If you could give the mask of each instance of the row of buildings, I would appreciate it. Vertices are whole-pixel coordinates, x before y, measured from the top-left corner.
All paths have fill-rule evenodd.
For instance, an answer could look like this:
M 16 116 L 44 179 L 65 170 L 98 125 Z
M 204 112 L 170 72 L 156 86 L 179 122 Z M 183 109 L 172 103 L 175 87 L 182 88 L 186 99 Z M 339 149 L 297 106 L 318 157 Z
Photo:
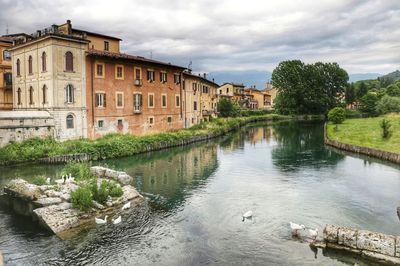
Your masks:
M 52 136 L 60 140 L 83 138 L 97 138 L 110 133 L 125 133 L 140 135 L 190 127 L 195 124 L 205 121 L 216 115 L 219 97 L 232 97 L 244 107 L 255 108 L 263 108 L 267 105 L 272 106 L 272 102 L 266 95 L 273 98 L 273 93 L 260 92 L 252 88 L 238 91 L 236 83 L 225 84 L 221 87 L 212 80 L 207 79 L 206 75 L 193 75 L 190 70 L 183 67 L 142 57 L 121 53 L 120 48 L 121 39 L 114 37 L 73 28 L 69 20 L 61 25 L 54 25 L 30 35 L 24 33 L 7 35 L 0 38 L 0 48 L 2 55 L 0 63 L 0 120 L 0 146 L 12 141 L 17 141 L 36 136 Z

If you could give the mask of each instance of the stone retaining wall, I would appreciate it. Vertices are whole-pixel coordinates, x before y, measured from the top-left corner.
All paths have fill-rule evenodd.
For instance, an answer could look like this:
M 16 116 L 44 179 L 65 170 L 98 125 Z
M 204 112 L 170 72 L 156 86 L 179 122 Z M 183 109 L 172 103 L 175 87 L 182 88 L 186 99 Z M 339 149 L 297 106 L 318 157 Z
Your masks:
M 91 156 L 90 154 L 82 153 L 80 154 L 72 154 L 56 156 L 50 157 L 42 158 L 38 160 L 39 163 L 52 164 L 56 164 L 67 163 L 71 161 L 84 162 L 90 161 L 91 160 Z
M 400 164 L 400 154 L 389 152 L 371 148 L 353 145 L 339 142 L 339 141 L 329 139 L 327 135 L 327 132 L 326 125 L 325 123 L 324 130 L 324 143 L 327 145 L 343 150 L 356 153 L 374 157 L 392 162 Z
M 339 250 L 342 250 L 361 255 L 361 256 L 381 262 L 399 265 L 400 263 L 400 236 L 395 236 L 379 233 L 343 227 L 332 225 L 326 225 L 323 232 L 326 243 L 326 247 Z

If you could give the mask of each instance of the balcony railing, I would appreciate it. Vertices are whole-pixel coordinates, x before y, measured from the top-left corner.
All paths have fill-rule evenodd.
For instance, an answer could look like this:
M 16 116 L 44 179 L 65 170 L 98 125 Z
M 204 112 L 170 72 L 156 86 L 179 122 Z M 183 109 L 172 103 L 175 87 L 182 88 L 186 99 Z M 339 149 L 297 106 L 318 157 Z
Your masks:
M 142 79 L 135 79 L 134 81 L 134 85 L 137 86 L 141 86 L 142 84 Z
M 209 116 L 215 113 L 214 110 L 202 110 L 202 115 L 205 116 Z

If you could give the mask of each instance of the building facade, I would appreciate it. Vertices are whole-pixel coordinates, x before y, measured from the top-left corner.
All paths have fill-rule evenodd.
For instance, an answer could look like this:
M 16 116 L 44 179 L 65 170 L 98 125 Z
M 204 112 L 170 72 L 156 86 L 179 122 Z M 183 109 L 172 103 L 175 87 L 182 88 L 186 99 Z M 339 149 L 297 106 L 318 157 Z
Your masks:
M 87 137 L 86 97 L 85 60 L 85 52 L 87 49 L 88 43 L 84 35 L 78 36 L 67 35 L 58 31 L 58 26 L 54 25 L 51 27 L 37 32 L 30 38 L 25 38 L 14 41 L 14 46 L 10 50 L 12 54 L 13 84 L 13 110 L 20 111 L 47 111 L 55 121 L 55 137 L 60 140 L 83 138 Z
M 8 110 L 12 110 L 13 106 L 12 89 L 12 74 L 11 55 L 11 51 L 9 51 L 13 43 L 12 38 L 8 37 L 0 37 L 0 111 Z

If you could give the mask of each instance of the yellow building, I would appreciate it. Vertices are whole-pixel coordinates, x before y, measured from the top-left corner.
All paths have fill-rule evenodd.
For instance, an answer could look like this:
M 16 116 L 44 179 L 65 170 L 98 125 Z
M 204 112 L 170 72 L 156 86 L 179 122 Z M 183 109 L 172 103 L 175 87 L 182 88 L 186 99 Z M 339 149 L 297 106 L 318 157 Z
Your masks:
M 274 108 L 274 105 L 277 94 L 277 89 L 273 87 L 271 83 L 266 83 L 266 87 L 262 92 L 264 95 L 264 109 L 268 109 L 269 110 Z
M 0 37 L 0 110 L 11 110 L 13 102 L 12 99 L 12 73 L 11 68 L 12 70 L 11 59 L 11 53 L 8 49 L 12 46 L 12 37 Z

